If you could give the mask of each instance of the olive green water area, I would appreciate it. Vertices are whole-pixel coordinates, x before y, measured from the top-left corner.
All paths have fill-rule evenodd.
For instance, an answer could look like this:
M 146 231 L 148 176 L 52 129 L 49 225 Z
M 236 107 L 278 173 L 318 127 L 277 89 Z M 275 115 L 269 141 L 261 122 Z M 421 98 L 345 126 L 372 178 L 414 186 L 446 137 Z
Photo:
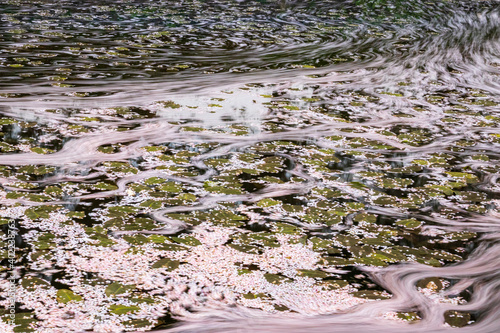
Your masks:
M 4 1 L 0 6 L 0 201 L 1 255 L 0 332 L 110 332 L 164 330 L 171 332 L 350 332 L 357 329 L 372 332 L 445 332 L 494 332 L 500 324 L 499 281 L 500 163 L 499 8 L 498 2 L 420 1 L 344 1 L 142 2 Z M 15 294 L 14 321 L 8 314 Z

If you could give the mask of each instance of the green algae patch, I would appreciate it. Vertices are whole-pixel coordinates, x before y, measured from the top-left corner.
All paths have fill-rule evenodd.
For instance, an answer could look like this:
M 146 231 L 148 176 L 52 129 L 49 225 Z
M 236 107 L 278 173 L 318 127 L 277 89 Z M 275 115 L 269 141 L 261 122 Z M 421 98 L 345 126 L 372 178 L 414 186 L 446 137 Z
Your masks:
M 162 101 L 156 102 L 160 105 L 165 108 L 169 108 L 176 109 L 181 107 L 181 105 L 174 102 L 175 101 L 168 100 L 170 101 Z
M 423 223 L 415 219 L 404 219 L 406 220 L 401 220 L 396 222 L 396 225 L 406 227 L 404 228 L 413 229 L 419 228 L 422 224 Z
M 471 314 L 467 312 L 461 311 L 449 310 L 444 313 L 444 321 L 452 327 L 463 327 L 469 324 L 471 319 Z
M 262 207 L 269 207 L 278 205 L 282 203 L 281 201 L 270 199 L 263 199 L 258 202 L 257 201 L 257 206 Z
M 332 295 L 345 292 L 363 302 L 391 297 L 361 271 L 417 263 L 437 268 L 464 260 L 487 232 L 480 222 L 498 214 L 495 177 L 498 172 L 499 117 L 495 113 L 496 97 L 487 91 L 465 88 L 466 74 L 451 68 L 438 82 L 428 65 L 418 69 L 418 81 L 411 80 L 411 68 L 403 77 L 381 88 L 361 87 L 349 78 L 360 74 L 339 69 L 340 82 L 324 71 L 334 64 L 364 61 L 362 42 L 389 43 L 404 53 L 420 40 L 394 35 L 395 28 L 427 19 L 362 4 L 327 10 L 271 2 L 263 2 L 256 6 L 233 4 L 225 7 L 222 17 L 220 7 L 188 2 L 181 10 L 160 4 L 93 6 L 91 11 L 58 11 L 51 4 L 34 5 L 33 20 L 26 20 L 9 4 L 0 70 L 17 86 L 36 86 L 42 106 L 46 89 L 56 101 L 72 100 L 72 106 L 22 112 L 22 117 L 7 109 L 0 118 L 0 167 L 2 204 L 0 223 L 5 231 L 12 220 L 19 229 L 23 247 L 15 256 L 22 268 L 20 307 L 32 304 L 30 297 L 43 290 L 58 299 L 57 310 L 34 308 L 34 314 L 16 314 L 17 331 L 32 331 L 31 324 L 49 324 L 54 313 L 63 313 L 69 319 L 89 302 L 82 289 L 108 296 L 92 298 L 95 307 L 84 313 L 92 322 L 118 325 L 110 330 L 147 330 L 166 326 L 170 316 L 181 316 L 191 309 L 185 300 L 202 309 L 206 304 L 225 305 L 225 293 L 232 295 L 238 304 L 269 312 L 290 311 L 288 297 L 312 297 L 290 308 L 302 315 L 331 312 Z M 310 71 L 306 81 L 289 84 L 253 83 L 215 94 L 205 95 L 205 87 L 231 74 L 270 70 L 278 74 Z M 306 61 L 295 61 L 294 45 L 310 45 L 350 37 L 356 52 L 317 53 Z M 106 87 L 122 80 L 140 83 L 146 94 L 152 86 L 160 101 L 141 99 L 141 106 L 125 105 L 132 97 L 120 90 L 126 85 L 118 84 L 111 91 Z M 443 315 L 448 326 L 461 327 L 473 321 L 469 313 L 450 310 Z M 437 277 L 415 283 L 418 292 L 442 292 L 447 282 Z M 229 55 L 245 48 L 262 50 L 264 61 L 251 60 L 243 64 Z M 35 97 L 35 92 L 10 93 L 8 86 L 0 96 L 5 106 Z M 164 80 L 188 85 L 196 81 L 197 96 L 165 90 Z M 280 11 L 293 18 L 308 17 L 301 26 L 268 20 L 266 15 Z M 215 53 L 209 62 L 190 55 L 202 50 L 209 52 L 227 50 L 223 66 Z M 409 322 L 420 320 L 417 310 L 394 310 L 398 319 Z M 98 28 L 82 32 L 67 24 L 75 19 L 91 22 Z M 160 19 L 167 27 L 147 32 L 137 28 Z M 125 97 L 117 106 L 104 108 L 91 102 L 115 100 L 116 95 Z M 45 280 L 45 268 L 56 264 L 59 271 Z M 80 142 L 83 155 L 64 149 Z M 281 53 L 279 45 L 290 45 L 290 54 Z M 50 319 L 37 322 L 39 310 Z M 258 23 L 245 19 L 254 15 L 261 17 Z M 80 326 L 80 330 L 108 328 Z M 238 35 L 238 44 L 228 35 Z M 429 30 L 428 38 L 439 38 Z M 376 70 L 365 73 L 368 80 Z
M 60 207 L 59 206 L 55 206 L 49 205 L 51 206 L 38 206 L 31 208 L 30 208 L 25 211 L 25 215 L 29 218 L 34 220 L 35 219 L 46 219 L 50 217 L 50 213 L 60 209 Z
M 180 262 L 176 260 L 173 260 L 166 258 L 156 261 L 152 266 L 152 268 L 166 268 L 168 272 L 169 271 L 172 271 L 178 268 L 180 264 Z
M 445 173 L 456 179 L 463 180 L 464 180 L 468 183 L 466 184 L 474 184 L 478 182 L 479 182 L 479 180 L 477 176 L 473 174 L 464 172 L 452 172 L 450 171 Z
M 381 300 L 390 298 L 390 296 L 389 296 L 383 292 L 374 290 L 359 290 L 361 291 L 352 292 L 351 295 L 355 297 L 373 300 Z
M 415 312 L 398 312 L 397 314 L 397 318 L 408 322 L 415 322 L 421 320 L 421 317 Z
M 284 276 L 276 274 L 272 274 L 266 273 L 264 276 L 267 282 L 278 285 L 284 283 L 291 281 L 290 279 Z
M 83 300 L 81 296 L 76 294 L 72 291 L 68 289 L 61 289 L 57 291 L 57 300 L 59 303 L 63 303 L 65 304 L 69 302 L 79 302 Z
M 139 311 L 140 309 L 140 307 L 132 305 L 130 306 L 115 304 L 111 305 L 109 307 L 110 312 L 117 315 L 125 315 L 132 314 Z
M 21 286 L 27 290 L 30 291 L 34 291 L 38 289 L 39 288 L 44 289 L 48 289 L 50 286 L 48 282 L 42 279 L 30 276 L 28 276 L 21 281 Z
M 328 277 L 330 274 L 327 273 L 322 271 L 316 270 L 306 270 L 300 269 L 302 270 L 298 270 L 297 273 L 300 276 L 306 276 L 306 277 L 322 279 Z
M 125 294 L 134 289 L 135 289 L 135 286 L 124 285 L 116 282 L 107 286 L 105 290 L 105 294 L 109 297 L 114 296 Z
M 186 245 L 191 246 L 198 246 L 202 244 L 199 240 L 194 237 L 190 236 L 185 236 L 183 237 L 170 237 L 171 240 L 177 243 Z

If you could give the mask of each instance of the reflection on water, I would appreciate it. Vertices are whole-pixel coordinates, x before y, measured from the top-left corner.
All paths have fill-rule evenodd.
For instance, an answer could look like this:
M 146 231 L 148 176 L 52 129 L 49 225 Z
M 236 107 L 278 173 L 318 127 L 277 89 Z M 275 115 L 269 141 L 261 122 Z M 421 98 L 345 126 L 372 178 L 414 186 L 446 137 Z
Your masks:
M 18 230 L 14 270 L 9 269 L 9 251 L 2 252 L 1 331 L 12 332 L 14 326 L 8 324 L 9 288 L 16 288 L 15 332 L 110 332 L 156 330 L 171 332 L 301 332 L 400 331 L 431 332 L 449 331 L 495 332 L 499 324 L 499 143 L 499 7 L 497 2 L 361 0 L 346 2 L 253 1 L 189 2 L 180 5 L 174 2 L 38 2 L 7 1 L 1 5 L 0 70 L 0 225 L 5 249 L 12 229 Z

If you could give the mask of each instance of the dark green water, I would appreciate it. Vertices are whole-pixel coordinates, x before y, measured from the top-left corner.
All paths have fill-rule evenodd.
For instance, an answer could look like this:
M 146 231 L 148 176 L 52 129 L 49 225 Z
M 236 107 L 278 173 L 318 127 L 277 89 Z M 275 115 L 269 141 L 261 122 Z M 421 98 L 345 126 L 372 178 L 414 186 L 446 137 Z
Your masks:
M 2 233 L 0 311 L 2 332 L 112 332 L 133 331 L 202 332 L 434 332 L 496 332 L 499 325 L 500 119 L 500 5 L 493 1 L 260 1 L 59 1 L 1 1 L 0 6 L 0 223 Z

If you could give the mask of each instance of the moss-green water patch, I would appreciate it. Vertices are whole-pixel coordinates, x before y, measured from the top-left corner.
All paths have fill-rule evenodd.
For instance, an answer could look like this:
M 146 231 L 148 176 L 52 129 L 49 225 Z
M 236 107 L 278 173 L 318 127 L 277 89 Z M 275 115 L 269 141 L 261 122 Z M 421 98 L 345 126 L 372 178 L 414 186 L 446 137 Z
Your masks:
M 123 315 L 132 314 L 139 311 L 140 309 L 140 307 L 136 306 L 130 306 L 115 304 L 113 304 L 109 306 L 110 312 L 117 315 Z
M 368 299 L 373 300 L 378 300 L 387 299 L 391 297 L 382 292 L 373 290 L 359 290 L 361 291 L 352 292 L 351 295 L 355 297 Z
M 155 262 L 152 266 L 152 268 L 166 268 L 168 272 L 169 271 L 172 271 L 178 268 L 180 264 L 180 262 L 176 260 L 172 260 L 167 258 L 163 258 Z
M 135 289 L 135 286 L 125 285 L 115 282 L 110 284 L 106 287 L 105 292 L 106 296 L 111 297 L 112 297 L 125 294 L 134 289 Z
M 68 289 L 61 289 L 57 291 L 57 301 L 60 303 L 77 302 L 79 302 L 83 300 L 81 296 L 76 294 L 72 291 Z
M 25 211 L 25 215 L 29 218 L 33 220 L 38 219 L 46 219 L 50 217 L 50 213 L 60 209 L 60 206 L 49 205 L 47 206 L 38 206 L 31 208 L 30 208 Z

